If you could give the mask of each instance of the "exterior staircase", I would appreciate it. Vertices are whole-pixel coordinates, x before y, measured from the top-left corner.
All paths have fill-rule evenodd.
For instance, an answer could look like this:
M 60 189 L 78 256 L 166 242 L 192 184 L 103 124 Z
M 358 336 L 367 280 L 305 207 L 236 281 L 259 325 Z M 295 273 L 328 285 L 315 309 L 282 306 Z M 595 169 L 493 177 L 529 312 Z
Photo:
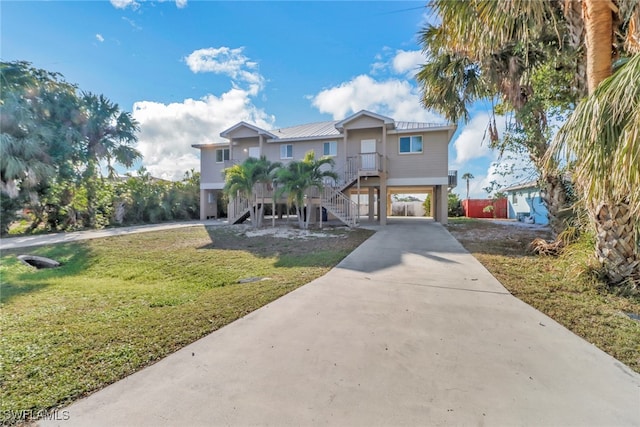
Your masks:
M 332 214 L 342 222 L 349 227 L 353 227 L 357 226 L 358 220 L 358 205 L 349 198 L 344 192 L 346 190 L 356 183 L 358 175 L 358 157 L 349 157 L 343 168 L 335 171 L 338 177 L 335 181 L 331 180 L 326 180 L 320 195 L 321 199 L 322 207 Z
M 347 196 L 343 192 L 332 186 L 325 186 L 321 192 L 321 199 L 322 207 L 332 214 L 342 222 L 349 227 L 353 227 L 357 226 L 358 220 L 358 206 Z

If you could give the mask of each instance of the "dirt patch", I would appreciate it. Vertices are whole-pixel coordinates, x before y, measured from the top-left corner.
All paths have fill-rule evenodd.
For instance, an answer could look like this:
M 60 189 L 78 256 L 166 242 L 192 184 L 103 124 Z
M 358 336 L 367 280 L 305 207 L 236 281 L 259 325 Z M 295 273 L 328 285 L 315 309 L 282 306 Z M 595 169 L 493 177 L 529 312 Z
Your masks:
M 536 238 L 541 238 L 547 240 L 552 240 L 552 233 L 548 226 L 529 224 L 513 221 L 485 220 L 473 220 L 462 219 L 450 221 L 446 229 L 468 250 L 473 253 L 477 252 L 486 253 L 521 255 L 527 254 L 527 246 Z
M 320 230 L 302 230 L 292 227 L 271 227 L 255 230 L 248 226 L 241 226 L 220 227 L 210 228 L 209 233 L 212 243 L 205 248 L 240 250 L 248 250 L 261 256 L 286 255 L 302 256 L 321 251 L 351 251 L 374 233 L 373 231 L 364 229 L 350 229 L 346 227 L 338 227 Z

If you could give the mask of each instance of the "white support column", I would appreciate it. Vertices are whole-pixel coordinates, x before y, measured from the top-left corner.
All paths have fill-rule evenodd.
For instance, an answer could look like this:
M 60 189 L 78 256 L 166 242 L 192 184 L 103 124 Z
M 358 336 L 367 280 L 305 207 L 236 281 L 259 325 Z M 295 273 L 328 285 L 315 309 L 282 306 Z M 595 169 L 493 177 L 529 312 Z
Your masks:
M 200 220 L 205 220 L 206 218 L 206 214 L 208 206 L 207 207 L 208 201 L 207 190 L 201 189 L 200 192 Z
M 439 202 L 437 205 L 438 213 L 437 211 L 438 216 L 437 221 L 444 225 L 448 224 L 448 193 L 446 185 L 436 185 L 436 191 L 438 195 Z
M 379 210 L 380 225 L 386 225 L 387 221 L 387 215 L 388 201 L 389 197 L 387 193 L 386 174 L 382 174 L 380 178 L 380 212 Z
M 430 194 L 430 209 L 429 216 L 435 219 L 435 197 L 436 193 L 435 192 L 435 188 L 432 188 L 432 191 L 428 194 Z

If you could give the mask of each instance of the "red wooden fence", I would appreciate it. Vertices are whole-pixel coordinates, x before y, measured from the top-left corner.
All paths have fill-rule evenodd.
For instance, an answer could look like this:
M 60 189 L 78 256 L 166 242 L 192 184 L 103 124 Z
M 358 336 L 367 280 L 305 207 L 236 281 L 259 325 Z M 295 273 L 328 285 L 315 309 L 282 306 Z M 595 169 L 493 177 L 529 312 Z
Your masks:
M 501 218 L 505 219 L 508 217 L 507 202 L 507 198 L 502 198 L 497 200 L 487 199 L 466 199 L 462 201 L 465 216 L 472 218 Z M 488 206 L 492 206 L 494 207 L 493 211 L 484 212 L 484 209 Z

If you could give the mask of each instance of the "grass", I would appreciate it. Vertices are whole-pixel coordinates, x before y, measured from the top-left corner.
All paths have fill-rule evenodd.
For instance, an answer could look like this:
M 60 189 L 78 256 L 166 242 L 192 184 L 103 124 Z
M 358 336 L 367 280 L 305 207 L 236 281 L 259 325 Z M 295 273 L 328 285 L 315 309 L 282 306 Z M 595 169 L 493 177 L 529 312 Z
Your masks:
M 366 230 L 334 230 L 331 237 L 295 241 L 268 237 L 245 237 L 231 227 L 193 227 L 3 252 L 0 267 L 2 312 L 0 318 L 0 385 L 2 422 L 17 422 L 11 416 L 22 411 L 36 413 L 61 406 L 120 379 L 138 370 L 324 274 L 372 234 Z M 39 270 L 20 264 L 16 257 L 20 252 L 50 257 L 62 262 L 62 268 Z M 238 280 L 252 277 L 270 278 L 267 280 L 239 284 Z
M 449 231 L 515 296 L 549 316 L 583 338 L 640 373 L 640 322 L 630 319 L 626 313 L 640 314 L 640 299 L 639 295 L 622 296 L 599 281 L 592 265 L 593 242 L 589 236 L 584 236 L 577 242 L 568 247 L 560 257 L 536 256 L 527 253 L 528 243 L 536 237 L 550 238 L 547 232 L 480 220 L 452 219 L 448 227 Z

